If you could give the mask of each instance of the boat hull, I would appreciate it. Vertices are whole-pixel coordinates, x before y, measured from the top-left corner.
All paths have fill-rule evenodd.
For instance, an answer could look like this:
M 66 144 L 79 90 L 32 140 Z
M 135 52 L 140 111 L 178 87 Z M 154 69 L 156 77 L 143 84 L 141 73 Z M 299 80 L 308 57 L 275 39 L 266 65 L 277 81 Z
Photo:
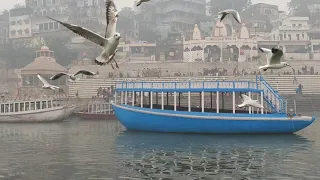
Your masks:
M 14 123 L 35 122 L 60 122 L 69 117 L 74 111 L 76 106 L 72 105 L 73 106 L 63 106 L 47 109 L 35 110 L 31 111 L 19 112 L 7 114 L 0 115 L 0 122 L 7 123 Z
M 129 130 L 140 131 L 165 132 L 186 133 L 209 133 L 218 134 L 247 133 L 256 133 L 263 134 L 276 133 L 280 134 L 285 133 L 293 133 L 301 130 L 307 127 L 315 121 L 315 117 L 309 117 L 305 116 L 290 118 L 283 114 L 226 114 L 190 112 L 182 112 L 166 110 L 152 109 L 135 107 L 124 105 L 118 105 L 112 104 L 116 116 L 123 126 Z
M 90 120 L 94 119 L 109 120 L 116 120 L 116 116 L 113 114 L 94 114 L 82 112 L 77 112 L 79 113 L 73 113 L 78 117 L 79 117 L 83 119 L 92 119 Z

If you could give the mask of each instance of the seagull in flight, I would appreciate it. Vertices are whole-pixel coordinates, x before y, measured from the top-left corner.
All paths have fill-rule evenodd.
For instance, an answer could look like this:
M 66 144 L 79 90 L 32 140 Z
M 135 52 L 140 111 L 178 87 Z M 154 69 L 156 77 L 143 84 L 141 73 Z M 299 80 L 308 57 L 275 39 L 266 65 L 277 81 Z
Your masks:
M 248 96 L 244 94 L 241 94 L 241 97 L 243 101 L 243 103 L 238 105 L 239 108 L 248 107 L 253 107 L 257 108 L 264 109 L 263 105 L 261 104 L 260 103 L 258 100 L 253 100 Z
M 105 37 L 102 36 L 97 33 L 95 33 L 92 31 L 77 25 L 71 24 L 57 20 L 47 16 L 47 18 L 48 18 L 57 22 L 64 26 L 75 33 L 96 44 L 102 47 L 103 49 L 101 53 L 95 60 L 96 63 L 101 66 L 109 63 L 114 57 L 118 47 L 121 36 L 120 33 L 116 32 L 116 24 L 118 15 L 114 2 L 114 0 L 107 0 L 106 3 L 107 13 L 106 11 L 107 17 L 107 25 L 106 30 Z
M 141 5 L 142 3 L 150 1 L 151 0 L 138 0 L 136 4 L 137 7 Z
M 229 14 L 231 14 L 234 18 L 239 24 L 242 24 L 242 22 L 239 14 L 238 11 L 237 11 L 233 9 L 229 9 L 222 11 L 217 14 L 222 15 L 220 21 L 220 22 Z
M 37 75 L 38 78 L 43 84 L 42 88 L 45 89 L 49 89 L 54 90 L 59 89 L 61 88 L 50 84 L 41 76 L 40 75 L 38 72 Z
M 268 57 L 267 65 L 261 66 L 258 68 L 261 69 L 264 71 L 267 71 L 269 69 L 281 69 L 288 66 L 292 67 L 286 62 L 281 62 L 281 58 L 282 58 L 284 54 L 282 50 L 278 48 L 274 47 L 271 50 L 266 48 L 259 48 L 260 51 L 266 53 L 270 56 L 271 54 L 271 58 Z
M 96 73 L 89 71 L 85 70 L 81 70 L 79 71 L 74 74 L 70 74 L 62 72 L 56 74 L 49 79 L 52 80 L 56 80 L 63 76 L 68 76 L 70 80 L 74 81 L 72 82 L 76 81 L 77 78 L 76 77 L 77 75 L 82 74 L 90 76 L 96 75 Z
M 111 38 L 116 32 L 116 26 L 118 17 L 118 13 L 114 0 L 107 0 L 105 6 L 106 4 L 106 21 L 107 25 L 106 29 L 105 38 Z M 100 61 L 97 59 L 94 61 L 99 65 L 104 65 L 110 63 L 113 59 L 116 65 L 116 68 L 120 68 L 114 58 L 117 51 L 117 47 L 112 55 L 111 53 L 111 57 L 109 57 L 109 60 L 104 64 Z M 114 68 L 111 62 L 112 69 L 113 68 L 114 70 Z

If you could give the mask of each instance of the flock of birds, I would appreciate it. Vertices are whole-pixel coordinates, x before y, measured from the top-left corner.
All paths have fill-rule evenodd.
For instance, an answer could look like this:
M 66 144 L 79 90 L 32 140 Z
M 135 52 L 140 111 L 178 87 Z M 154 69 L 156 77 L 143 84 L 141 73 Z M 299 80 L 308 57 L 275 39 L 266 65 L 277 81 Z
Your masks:
M 94 61 L 97 65 L 104 66 L 110 63 L 113 69 L 112 60 L 118 69 L 119 67 L 115 59 L 115 56 L 118 50 L 117 48 L 119 44 L 121 37 L 120 33 L 116 31 L 116 26 L 118 17 L 119 17 L 116 5 L 115 6 L 114 0 L 106 0 L 106 24 L 107 24 L 104 36 L 98 34 L 90 30 L 77 25 L 71 24 L 57 20 L 47 16 L 50 19 L 59 23 L 78 35 L 98 45 L 103 49 L 99 56 L 94 59 Z M 266 48 L 259 48 L 260 51 L 267 54 L 268 58 L 267 64 L 258 68 L 266 71 L 269 69 L 281 69 L 290 65 L 285 62 L 280 62 L 284 54 L 282 50 L 274 46 L 271 50 Z M 220 16 L 220 23 L 228 15 L 232 15 L 235 20 L 240 24 L 242 24 L 241 18 L 239 13 L 235 10 L 231 9 L 227 9 L 218 13 L 218 16 Z M 56 80 L 65 75 L 69 77 L 69 80 L 75 81 L 78 74 L 95 75 L 95 73 L 86 70 L 82 70 L 74 74 L 59 73 L 50 78 L 52 80 Z M 258 108 L 264 108 L 258 101 L 252 99 L 246 95 L 242 94 L 243 104 L 239 105 L 239 107 L 251 106 Z M 54 90 L 60 88 L 50 84 L 43 78 L 37 73 L 38 78 L 44 83 L 43 89 L 50 89 Z M 135 3 L 137 7 L 146 2 L 151 0 L 139 0 Z

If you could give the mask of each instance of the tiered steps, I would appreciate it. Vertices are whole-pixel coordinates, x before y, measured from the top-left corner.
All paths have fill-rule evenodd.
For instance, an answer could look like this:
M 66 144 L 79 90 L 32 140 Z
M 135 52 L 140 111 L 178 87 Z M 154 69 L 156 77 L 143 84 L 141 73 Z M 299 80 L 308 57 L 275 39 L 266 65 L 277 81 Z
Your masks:
M 261 59 L 260 62 L 243 62 L 239 63 L 235 62 L 217 62 L 213 63 L 209 62 L 196 62 L 192 63 L 180 62 L 172 62 L 152 61 L 140 63 L 135 63 L 134 61 L 126 62 L 119 62 L 120 69 L 113 70 L 110 66 L 82 65 L 72 66 L 69 72 L 75 72 L 80 69 L 85 69 L 90 70 L 95 72 L 99 70 L 99 74 L 103 77 L 108 76 L 111 71 L 117 78 L 121 72 L 124 77 L 128 75 L 131 77 L 137 77 L 138 73 L 140 76 L 144 70 L 151 69 L 156 69 L 161 71 L 161 76 L 174 76 L 174 74 L 179 72 L 183 75 L 188 75 L 190 71 L 193 75 L 198 76 L 198 73 L 203 73 L 204 69 L 218 69 L 221 71 L 226 68 L 228 75 L 232 75 L 234 69 L 237 69 L 240 73 L 244 70 L 245 72 L 250 73 L 255 72 L 253 71 L 259 72 L 258 67 L 265 64 L 265 61 Z M 320 61 L 295 61 L 297 60 L 289 62 L 293 69 L 295 69 L 295 73 L 298 74 L 298 70 L 302 73 L 302 68 L 306 66 L 309 74 L 310 67 L 314 67 L 315 73 L 320 71 Z M 292 68 L 284 68 L 282 69 L 273 71 L 275 76 L 279 73 L 287 72 L 292 73 Z M 272 71 L 268 71 L 263 73 L 264 74 L 270 75 Z
M 303 94 L 320 94 L 320 83 L 319 78 L 320 80 L 320 75 L 296 75 L 297 83 L 293 83 L 294 81 L 294 76 L 288 75 L 284 75 L 280 76 L 276 75 L 267 75 L 269 76 L 265 76 L 265 80 L 276 90 L 277 90 L 282 94 L 296 94 L 296 87 L 297 89 L 299 84 L 302 84 L 303 88 Z

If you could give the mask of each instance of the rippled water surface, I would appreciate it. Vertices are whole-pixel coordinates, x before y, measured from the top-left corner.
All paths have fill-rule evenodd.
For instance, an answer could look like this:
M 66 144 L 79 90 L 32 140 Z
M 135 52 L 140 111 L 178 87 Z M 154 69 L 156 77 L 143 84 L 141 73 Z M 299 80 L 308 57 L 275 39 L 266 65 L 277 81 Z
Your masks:
M 294 135 L 195 135 L 130 132 L 125 130 L 117 121 L 80 121 L 75 118 L 68 122 L 49 124 L 0 124 L 0 179 L 27 180 L 76 180 L 89 179 L 93 180 L 114 179 L 215 179 L 320 179 L 320 123 L 316 122 L 308 128 Z

